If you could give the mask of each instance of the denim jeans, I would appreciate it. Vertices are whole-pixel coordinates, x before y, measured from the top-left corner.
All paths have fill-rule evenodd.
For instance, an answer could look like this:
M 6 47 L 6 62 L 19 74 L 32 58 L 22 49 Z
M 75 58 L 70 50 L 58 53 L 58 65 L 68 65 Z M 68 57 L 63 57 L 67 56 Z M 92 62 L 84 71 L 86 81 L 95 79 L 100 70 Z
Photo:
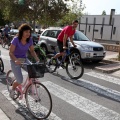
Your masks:
M 26 72 L 27 70 L 27 65 L 23 65 L 23 67 L 21 67 L 21 65 L 14 64 L 16 63 L 12 60 L 10 60 L 11 66 L 11 68 L 13 72 L 17 82 L 20 84 L 24 81 L 23 80 L 22 70 L 23 68 Z M 30 64 L 32 63 L 26 58 L 25 61 L 25 63 Z

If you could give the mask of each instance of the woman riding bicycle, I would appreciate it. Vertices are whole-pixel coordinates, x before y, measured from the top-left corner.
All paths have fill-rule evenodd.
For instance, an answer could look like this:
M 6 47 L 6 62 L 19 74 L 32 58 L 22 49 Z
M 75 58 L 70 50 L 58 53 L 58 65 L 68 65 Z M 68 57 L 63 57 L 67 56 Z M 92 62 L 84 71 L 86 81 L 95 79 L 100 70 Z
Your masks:
M 33 41 L 31 38 L 31 31 L 32 31 L 30 26 L 27 24 L 22 24 L 19 28 L 19 32 L 17 36 L 13 38 L 13 41 L 12 39 L 9 51 L 9 54 L 11 59 L 10 60 L 12 70 L 16 79 L 16 81 L 14 82 L 10 91 L 10 97 L 13 98 L 14 96 L 14 92 L 17 86 L 21 84 L 23 81 L 23 77 L 21 67 L 21 63 L 24 62 L 28 64 L 30 64 L 30 62 L 27 58 L 26 55 L 29 48 L 30 51 L 32 56 L 35 58 L 36 62 L 39 62 L 39 59 L 36 54 L 34 50 Z M 24 69 L 27 70 L 26 66 L 24 66 Z

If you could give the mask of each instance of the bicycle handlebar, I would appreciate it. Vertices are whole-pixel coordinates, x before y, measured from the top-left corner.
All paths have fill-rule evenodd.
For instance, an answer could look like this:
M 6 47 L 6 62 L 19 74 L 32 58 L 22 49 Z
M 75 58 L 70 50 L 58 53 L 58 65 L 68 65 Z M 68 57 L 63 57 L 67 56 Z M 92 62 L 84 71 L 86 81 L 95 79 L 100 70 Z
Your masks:
M 44 63 L 40 63 L 38 62 L 29 64 L 24 62 L 25 63 L 21 63 L 21 65 L 42 65 Z

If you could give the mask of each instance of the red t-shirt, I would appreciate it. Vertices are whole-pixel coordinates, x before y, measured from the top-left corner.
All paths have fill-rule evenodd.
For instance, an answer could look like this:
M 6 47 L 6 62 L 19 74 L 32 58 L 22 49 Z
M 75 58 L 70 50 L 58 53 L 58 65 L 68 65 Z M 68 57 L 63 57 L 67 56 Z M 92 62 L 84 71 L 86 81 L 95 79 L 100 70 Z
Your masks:
M 63 42 L 64 34 L 67 34 L 67 40 L 68 38 L 69 37 L 71 36 L 74 35 L 75 31 L 75 28 L 73 31 L 72 26 L 66 26 L 60 33 L 58 36 L 57 40 L 61 41 L 62 42 Z

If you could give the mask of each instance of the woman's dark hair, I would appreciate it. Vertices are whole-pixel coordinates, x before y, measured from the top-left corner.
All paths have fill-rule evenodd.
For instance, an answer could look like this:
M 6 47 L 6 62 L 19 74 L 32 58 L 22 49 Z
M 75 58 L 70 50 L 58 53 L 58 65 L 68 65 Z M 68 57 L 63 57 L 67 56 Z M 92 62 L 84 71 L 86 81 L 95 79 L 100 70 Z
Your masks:
M 27 37 L 27 42 L 29 42 L 31 35 L 31 33 L 32 29 L 31 29 L 30 25 L 29 25 L 25 23 L 26 24 L 23 24 L 18 28 L 19 30 L 18 36 L 20 42 L 21 41 L 23 34 L 24 31 L 29 30 L 30 30 L 30 37 L 28 39 Z

